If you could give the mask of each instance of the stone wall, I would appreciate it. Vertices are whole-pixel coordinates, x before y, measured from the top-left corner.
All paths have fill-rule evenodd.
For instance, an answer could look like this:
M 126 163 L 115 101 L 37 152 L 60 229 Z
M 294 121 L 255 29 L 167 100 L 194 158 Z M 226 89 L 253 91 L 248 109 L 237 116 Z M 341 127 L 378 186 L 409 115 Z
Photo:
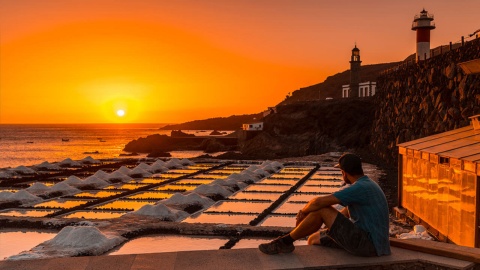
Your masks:
M 375 109 L 375 119 L 372 127 L 371 146 L 376 154 L 392 165 L 396 165 L 398 154 L 397 144 L 469 125 L 469 117 L 476 114 L 480 114 L 480 75 L 466 75 L 457 64 L 463 62 L 475 59 L 480 57 L 480 39 L 478 38 L 461 47 L 417 64 L 401 65 L 393 71 L 379 77 L 377 81 L 377 92 L 374 98 Z

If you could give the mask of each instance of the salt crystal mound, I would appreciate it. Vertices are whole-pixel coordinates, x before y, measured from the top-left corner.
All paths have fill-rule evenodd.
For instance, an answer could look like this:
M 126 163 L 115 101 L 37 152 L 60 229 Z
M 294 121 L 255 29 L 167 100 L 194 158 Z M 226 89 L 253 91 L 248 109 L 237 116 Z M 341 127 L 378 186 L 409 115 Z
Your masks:
M 234 173 L 227 177 L 227 179 L 232 179 L 238 182 L 245 182 L 243 183 L 253 182 L 258 179 L 255 174 L 253 174 L 254 176 L 247 174 L 249 173 L 245 173 L 241 172 L 243 173 Z
M 166 163 L 163 161 L 159 159 L 155 161 L 151 166 L 157 166 L 158 165 L 165 166 Z
M 84 159 L 80 160 L 81 163 L 86 164 L 99 164 L 102 162 L 100 161 L 95 159 L 90 156 L 85 157 Z
M 199 205 L 203 208 L 206 208 L 214 204 L 214 201 L 209 198 L 200 195 L 196 193 L 192 193 L 185 195 L 180 193 L 176 193 L 171 197 L 167 199 L 163 199 L 156 204 L 163 204 L 174 208 L 183 210 L 188 207 L 194 205 Z
M 178 159 L 174 158 L 165 163 L 165 166 L 170 169 L 174 169 L 174 168 L 178 169 L 183 168 L 183 166 Z
M 9 201 L 9 198 L 14 194 L 13 192 L 5 191 L 1 191 L 0 194 L 0 201 Z
M 263 177 L 256 175 L 253 171 L 247 170 L 245 170 L 240 173 L 242 175 L 247 175 L 251 180 L 256 181 L 257 181 Z
M 93 176 L 88 177 L 82 181 L 82 185 L 80 186 L 91 186 L 95 188 L 101 188 L 110 185 L 108 182 L 97 177 L 92 175 Z
M 148 171 L 151 167 L 151 166 L 147 164 L 142 162 L 143 163 L 138 164 L 135 168 L 140 168 L 146 171 Z
M 150 169 L 148 171 L 152 173 L 158 173 L 167 172 L 169 169 L 163 165 L 159 164 L 152 164 L 150 167 Z
M 35 182 L 33 185 L 25 189 L 27 191 L 32 194 L 36 195 L 40 195 L 43 194 L 49 190 L 50 188 L 44 184 L 39 182 Z
M 213 184 L 215 185 L 209 184 L 202 184 L 193 190 L 192 192 L 205 196 L 211 196 L 220 195 L 226 198 L 232 194 L 232 192 L 223 187 L 219 185 Z
M 262 167 L 262 171 L 263 170 L 271 174 L 276 172 L 279 171 L 270 165 L 266 165 Z
M 36 171 L 32 169 L 22 165 L 12 169 L 15 172 L 21 174 L 27 175 L 36 174 Z
M 101 255 L 114 247 L 126 241 L 126 238 L 115 235 L 109 235 L 101 232 L 98 228 L 91 226 L 80 226 L 76 227 L 70 226 L 66 226 L 52 239 L 44 242 L 28 251 L 24 251 L 17 255 L 12 256 L 6 259 L 9 260 L 21 260 L 60 257 L 69 257 L 89 255 Z
M 182 159 L 180 160 L 180 164 L 184 165 L 185 166 L 190 166 L 195 165 L 195 163 L 191 161 L 190 160 L 185 158 L 186 159 Z
M 261 168 L 261 167 L 256 165 L 253 165 L 249 166 L 246 170 L 253 172 L 256 170 Z
M 6 171 L 1 171 L 0 174 L 0 178 L 9 178 L 13 177 L 14 173 L 15 174 L 14 172 Z
M 107 180 L 111 182 L 117 180 L 119 180 L 123 182 L 128 182 L 132 180 L 133 179 L 129 176 L 123 173 L 118 170 L 110 174 Z
M 66 159 L 58 163 L 61 166 L 80 167 L 81 167 L 81 163 L 80 163 L 69 158 L 66 158 Z
M 172 209 L 162 204 L 154 205 L 146 204 L 139 209 L 135 211 L 125 214 L 126 216 L 131 215 L 137 215 L 148 216 L 158 218 L 165 221 L 179 221 L 183 219 L 188 216 L 189 216 L 189 214 L 185 212 L 180 210 Z
M 271 174 L 266 171 L 262 169 L 258 169 L 253 172 L 258 176 L 262 178 L 270 176 L 270 175 Z
M 71 176 L 70 176 L 65 180 L 62 182 L 64 183 L 74 187 L 79 186 L 83 184 L 83 181 L 78 177 L 73 175 Z
M 150 172 L 148 172 L 141 168 L 137 167 L 136 167 L 128 173 L 129 176 L 134 177 L 148 177 L 152 175 Z
M 61 168 L 61 167 L 55 164 L 51 163 L 50 163 L 47 161 L 45 161 L 40 164 L 35 166 L 35 168 L 39 169 L 50 170 L 60 170 Z
M 118 171 L 126 175 L 128 175 L 130 172 L 132 170 L 124 166 L 121 166 L 120 168 L 115 171 Z
M 103 180 L 107 180 L 109 177 L 111 175 L 102 170 L 98 170 L 93 176 L 97 177 L 98 178 Z
M 75 194 L 80 192 L 80 190 L 76 188 L 69 185 L 64 181 L 59 183 L 58 183 L 53 186 L 49 189 L 49 193 L 57 192 L 61 192 L 64 195 L 68 195 Z
M 36 203 L 42 201 L 42 199 L 41 198 L 34 195 L 25 190 L 21 190 L 17 192 L 12 194 L 8 199 L 8 201 L 15 201 L 19 202 L 23 204 Z

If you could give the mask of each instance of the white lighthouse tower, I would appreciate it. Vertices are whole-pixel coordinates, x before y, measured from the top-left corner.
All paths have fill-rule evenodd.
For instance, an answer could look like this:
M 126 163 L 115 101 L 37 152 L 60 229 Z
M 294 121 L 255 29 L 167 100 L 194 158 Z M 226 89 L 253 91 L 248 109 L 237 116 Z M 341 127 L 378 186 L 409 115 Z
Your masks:
M 416 50 L 416 57 L 417 61 L 421 61 L 430 58 L 430 30 L 435 29 L 435 25 L 433 21 L 435 17 L 431 14 L 429 14 L 424 8 L 420 13 L 420 14 L 415 16 L 412 25 L 412 30 L 416 31 L 416 43 L 417 41 Z

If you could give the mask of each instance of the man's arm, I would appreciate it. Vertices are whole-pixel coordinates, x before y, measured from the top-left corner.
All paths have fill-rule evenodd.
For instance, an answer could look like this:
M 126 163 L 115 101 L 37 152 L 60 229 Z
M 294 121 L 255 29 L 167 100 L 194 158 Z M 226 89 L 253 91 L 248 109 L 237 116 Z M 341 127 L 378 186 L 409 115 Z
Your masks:
M 303 213 L 306 214 L 313 212 L 325 207 L 340 203 L 340 200 L 335 197 L 336 196 L 330 195 L 326 195 L 328 196 L 323 196 L 315 198 L 311 200 L 307 204 L 302 210 Z
M 309 213 L 312 212 L 316 211 L 325 207 L 340 203 L 340 199 L 339 201 L 335 196 L 331 195 L 326 195 L 328 196 L 323 196 L 315 198 L 309 201 L 305 207 L 301 210 L 299 212 L 296 217 L 296 225 L 297 227 Z M 342 214 L 344 214 L 342 209 Z M 346 206 L 345 209 L 347 209 Z M 348 214 L 348 209 L 347 212 Z

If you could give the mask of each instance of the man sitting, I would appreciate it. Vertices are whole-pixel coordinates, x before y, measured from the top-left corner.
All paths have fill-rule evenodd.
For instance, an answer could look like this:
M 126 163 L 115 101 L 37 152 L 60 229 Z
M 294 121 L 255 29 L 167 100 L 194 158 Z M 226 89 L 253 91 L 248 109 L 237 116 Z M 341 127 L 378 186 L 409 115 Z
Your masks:
M 293 241 L 309 236 L 308 244 L 316 244 L 333 247 L 340 247 L 355 255 L 362 256 L 381 256 L 390 254 L 389 233 L 389 215 L 388 204 L 385 196 L 378 184 L 371 180 L 368 176 L 364 175 L 361 161 L 359 157 L 353 154 L 348 153 L 339 157 L 339 163 L 335 166 L 341 169 L 344 182 L 350 185 L 330 195 L 313 198 L 297 215 L 297 221 L 296 228 L 286 235 L 278 238 L 269 243 L 260 244 L 259 249 L 264 253 L 268 254 L 289 253 L 294 251 Z M 326 235 L 321 236 L 319 230 L 324 223 L 328 229 Z M 340 212 L 332 206 L 336 204 L 340 204 L 346 207 Z

